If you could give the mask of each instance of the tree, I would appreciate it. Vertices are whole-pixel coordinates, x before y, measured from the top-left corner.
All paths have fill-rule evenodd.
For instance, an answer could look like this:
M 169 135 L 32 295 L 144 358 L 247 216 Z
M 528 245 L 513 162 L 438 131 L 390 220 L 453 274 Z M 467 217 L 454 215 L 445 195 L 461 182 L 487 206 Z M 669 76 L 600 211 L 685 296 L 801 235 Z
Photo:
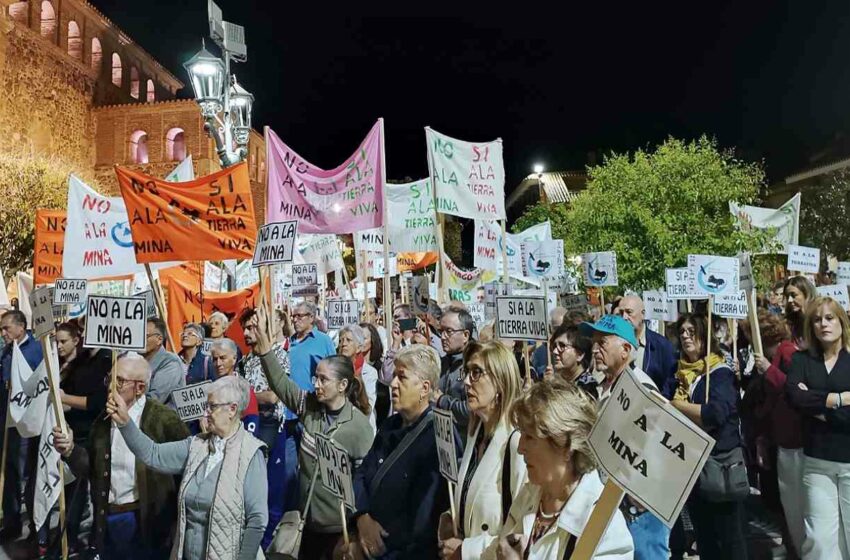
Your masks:
M 848 219 L 850 218 L 850 172 L 842 169 L 828 177 L 824 185 L 806 190 L 801 204 L 800 229 L 800 243 L 805 246 L 821 248 L 821 258 L 824 262 L 828 255 L 836 256 L 840 261 L 850 259 L 850 238 L 847 234 Z
M 715 141 L 704 136 L 692 142 L 669 138 L 653 152 L 639 150 L 632 155 L 616 154 L 606 157 L 601 165 L 588 168 L 588 187 L 568 206 L 539 204 L 527 210 L 514 229 L 520 230 L 548 218 L 552 221 L 553 236 L 564 239 L 565 252 L 570 255 L 599 251 L 616 251 L 620 287 L 641 290 L 665 286 L 665 268 L 685 266 L 688 254 L 734 255 L 741 251 L 757 251 L 766 247 L 770 236 L 766 231 L 737 231 L 728 208 L 730 199 L 746 205 L 755 202 L 760 188 L 764 182 L 764 173 L 760 164 L 742 162 L 734 158 L 732 151 L 719 149 Z

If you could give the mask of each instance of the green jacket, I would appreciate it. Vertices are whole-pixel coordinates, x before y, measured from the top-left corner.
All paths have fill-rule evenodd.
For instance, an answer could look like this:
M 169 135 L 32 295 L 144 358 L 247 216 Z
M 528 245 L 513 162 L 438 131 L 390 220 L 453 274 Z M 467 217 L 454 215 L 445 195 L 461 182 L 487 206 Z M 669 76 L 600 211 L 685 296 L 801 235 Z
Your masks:
M 319 402 L 314 393 L 304 391 L 286 375 L 272 351 L 260 357 L 261 363 L 271 388 L 287 408 L 297 415 L 304 428 L 299 451 L 300 507 L 302 511 L 307 499 L 311 481 L 317 465 L 315 449 L 315 433 L 327 434 L 336 426 L 331 439 L 349 454 L 352 465 L 356 468 L 371 448 L 374 433 L 367 417 L 347 400 L 334 423 L 327 414 L 325 406 Z M 338 498 L 325 489 L 319 476 L 316 481 L 307 520 L 310 530 L 322 533 L 342 533 Z
M 110 452 L 112 419 L 105 415 L 98 418 L 93 424 L 86 447 L 77 446 L 66 460 L 75 476 L 89 478 L 91 482 L 91 497 L 94 510 L 91 542 L 99 552 L 103 550 L 109 497 L 111 470 Z M 176 515 L 177 487 L 173 476 L 152 471 L 136 460 L 136 483 L 139 491 L 140 521 L 143 540 L 165 551 L 170 549 Z M 189 430 L 173 410 L 151 398 L 147 398 L 140 421 L 140 430 L 157 443 L 183 440 L 190 435 Z

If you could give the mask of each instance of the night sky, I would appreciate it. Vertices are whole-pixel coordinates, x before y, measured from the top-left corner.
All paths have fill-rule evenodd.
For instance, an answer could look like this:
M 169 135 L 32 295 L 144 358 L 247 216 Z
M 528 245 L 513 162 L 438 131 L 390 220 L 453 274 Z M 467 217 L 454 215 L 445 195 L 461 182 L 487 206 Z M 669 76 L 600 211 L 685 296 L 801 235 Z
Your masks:
M 246 26 L 248 62 L 234 66 L 240 82 L 255 95 L 254 127 L 260 131 L 267 124 L 304 157 L 323 168 L 336 166 L 353 151 L 378 116 L 386 118 L 388 178 L 418 178 L 427 174 L 423 126 L 429 125 L 439 131 L 467 141 L 503 138 L 508 192 L 541 160 L 548 170 L 582 168 L 591 152 L 621 151 L 654 146 L 669 135 L 691 138 L 707 132 L 748 160 L 763 159 L 772 182 L 806 165 L 807 159 L 850 126 L 850 1 L 666 3 L 634 2 L 629 9 L 608 1 L 549 13 L 531 3 L 513 2 L 510 10 L 460 8 L 464 1 L 419 11 L 457 15 L 421 17 L 390 3 L 384 12 L 377 3 L 353 3 L 343 12 L 290 0 L 218 0 L 226 20 Z M 99 9 L 184 82 L 189 83 L 181 64 L 199 50 L 201 37 L 207 35 L 206 0 L 91 0 Z

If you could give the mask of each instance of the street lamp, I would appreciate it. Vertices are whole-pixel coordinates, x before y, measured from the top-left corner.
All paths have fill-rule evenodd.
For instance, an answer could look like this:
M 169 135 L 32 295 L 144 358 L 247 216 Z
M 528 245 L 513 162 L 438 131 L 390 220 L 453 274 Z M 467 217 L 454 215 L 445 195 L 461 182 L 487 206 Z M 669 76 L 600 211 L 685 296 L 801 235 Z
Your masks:
M 541 178 L 545 168 L 543 164 L 539 163 L 538 163 L 533 166 L 534 173 L 538 175 L 538 179 Z
M 230 101 L 229 110 L 233 123 L 234 138 L 238 146 L 243 147 L 247 147 L 251 128 L 251 115 L 254 96 L 242 87 L 236 80 L 236 76 L 234 74 L 230 91 Z
M 203 45 L 201 50 L 183 65 L 189 74 L 197 103 L 201 108 L 201 112 L 205 119 L 214 118 L 222 109 L 225 75 L 225 67 L 221 60 L 210 53 Z

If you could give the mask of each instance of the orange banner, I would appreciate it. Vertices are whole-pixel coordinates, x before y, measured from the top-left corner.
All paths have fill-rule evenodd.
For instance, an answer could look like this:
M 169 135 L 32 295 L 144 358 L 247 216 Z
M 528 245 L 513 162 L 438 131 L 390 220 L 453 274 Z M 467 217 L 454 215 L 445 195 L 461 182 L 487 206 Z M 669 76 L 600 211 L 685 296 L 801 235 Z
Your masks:
M 439 254 L 435 252 L 410 252 L 406 253 L 399 253 L 397 256 L 398 271 L 403 272 L 410 271 L 426 267 L 439 261 Z
M 258 284 L 237 291 L 220 293 L 204 292 L 202 295 L 197 284 L 192 285 L 184 282 L 181 278 L 172 276 L 168 284 L 167 308 L 169 328 L 175 340 L 179 342 L 179 337 L 185 324 L 191 322 L 199 323 L 207 319 L 214 311 L 222 311 L 230 320 L 230 325 L 225 334 L 239 345 L 244 354 L 250 350 L 245 343 L 243 333 L 238 320 L 241 311 L 247 307 L 256 307 L 258 303 L 257 297 L 260 292 Z
M 127 210 L 134 243 L 137 263 L 172 261 L 252 259 L 257 232 L 247 164 L 243 162 L 213 174 L 188 182 L 172 183 L 116 165 L 116 172 Z
M 48 283 L 52 285 L 56 278 L 61 277 L 64 242 L 64 235 L 67 219 L 65 210 L 37 209 L 36 213 L 35 228 L 35 241 L 33 263 L 33 280 L 35 285 Z
M 160 285 L 164 293 L 168 294 L 168 288 L 172 279 L 176 278 L 182 283 L 188 286 L 193 286 L 193 289 L 200 290 L 204 280 L 204 263 L 200 261 L 184 262 L 177 266 L 160 269 L 158 273 Z

